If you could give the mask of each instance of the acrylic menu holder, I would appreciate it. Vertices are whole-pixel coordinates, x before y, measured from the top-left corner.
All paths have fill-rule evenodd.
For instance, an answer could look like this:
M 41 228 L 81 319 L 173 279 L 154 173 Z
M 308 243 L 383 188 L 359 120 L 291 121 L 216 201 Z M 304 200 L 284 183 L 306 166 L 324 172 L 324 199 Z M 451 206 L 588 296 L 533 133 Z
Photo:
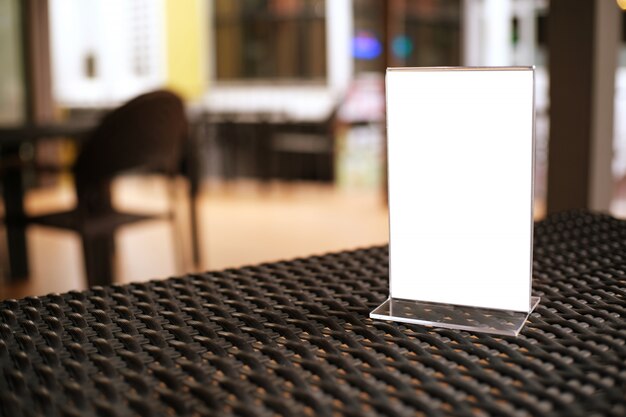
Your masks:
M 371 318 L 506 335 L 517 335 L 540 299 L 532 296 L 533 173 L 534 157 L 534 69 L 530 67 L 447 68 L 389 68 L 386 77 L 390 244 L 390 297 L 369 314 Z

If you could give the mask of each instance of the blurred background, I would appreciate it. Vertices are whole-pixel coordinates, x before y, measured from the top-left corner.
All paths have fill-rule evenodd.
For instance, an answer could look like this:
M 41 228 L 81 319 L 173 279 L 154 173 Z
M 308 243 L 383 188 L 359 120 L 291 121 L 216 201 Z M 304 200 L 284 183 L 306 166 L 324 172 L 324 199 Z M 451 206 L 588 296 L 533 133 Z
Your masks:
M 155 172 L 117 176 L 111 185 L 112 205 L 128 212 L 176 213 L 163 218 L 129 224 L 116 230 L 110 259 L 113 282 L 127 282 L 244 265 L 387 243 L 384 76 L 387 66 L 536 66 L 535 218 L 563 208 L 593 208 L 626 217 L 626 14 L 615 0 L 23 0 L 0 0 L 0 173 L 3 177 L 0 236 L 0 298 L 82 289 L 88 285 L 79 232 L 27 222 L 31 216 L 70 209 L 77 204 L 71 167 L 86 139 L 105 114 L 140 94 L 166 88 L 183 98 L 189 130 L 183 168 L 173 181 Z

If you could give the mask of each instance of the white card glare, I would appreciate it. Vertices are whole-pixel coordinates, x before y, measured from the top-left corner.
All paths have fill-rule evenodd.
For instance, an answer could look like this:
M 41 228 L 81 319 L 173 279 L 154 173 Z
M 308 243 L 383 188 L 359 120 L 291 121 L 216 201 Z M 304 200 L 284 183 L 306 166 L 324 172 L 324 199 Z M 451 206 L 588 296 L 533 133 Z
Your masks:
M 528 312 L 530 308 L 532 257 L 532 235 L 534 112 L 534 74 L 532 68 L 457 69 L 453 68 L 400 68 L 388 70 L 386 75 L 390 222 L 390 296 L 396 298 Z

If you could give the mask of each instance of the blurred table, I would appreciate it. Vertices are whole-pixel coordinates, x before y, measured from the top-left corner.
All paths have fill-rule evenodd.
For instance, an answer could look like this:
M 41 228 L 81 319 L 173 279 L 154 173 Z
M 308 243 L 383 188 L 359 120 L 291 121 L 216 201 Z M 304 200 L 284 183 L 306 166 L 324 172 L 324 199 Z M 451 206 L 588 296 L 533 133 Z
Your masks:
M 91 121 L 81 121 L 51 124 L 34 125 L 4 126 L 0 126 L 0 147 L 20 145 L 26 141 L 33 141 L 44 138 L 71 137 L 79 140 L 84 137 L 85 132 L 86 133 L 97 125 L 97 120 Z
M 45 139 L 62 137 L 80 141 L 96 126 L 97 120 L 92 121 L 69 122 L 58 124 L 6 126 L 0 127 L 0 186 L 2 190 L 5 209 L 5 220 L 7 231 L 9 270 L 9 278 L 24 278 L 28 276 L 28 255 L 26 241 L 26 226 L 24 206 L 24 197 L 23 164 L 19 149 L 25 144 Z
M 370 320 L 367 314 L 388 296 L 388 258 L 386 246 L 156 281 L 0 302 L 0 410 L 7 416 L 47 415 L 116 416 L 128 415 L 315 416 L 621 416 L 626 415 L 626 223 L 604 215 L 573 212 L 553 216 L 535 226 L 534 292 L 542 300 L 519 337 L 504 337 Z
M 197 112 L 203 112 L 214 128 L 216 149 L 221 158 L 217 165 L 221 165 L 219 175 L 227 180 L 238 176 L 258 178 L 263 181 L 274 179 L 288 180 L 333 181 L 334 177 L 335 142 L 334 121 L 339 99 L 336 93 L 324 85 L 311 85 L 295 86 L 281 85 L 263 86 L 259 85 L 247 86 L 215 86 L 196 106 Z

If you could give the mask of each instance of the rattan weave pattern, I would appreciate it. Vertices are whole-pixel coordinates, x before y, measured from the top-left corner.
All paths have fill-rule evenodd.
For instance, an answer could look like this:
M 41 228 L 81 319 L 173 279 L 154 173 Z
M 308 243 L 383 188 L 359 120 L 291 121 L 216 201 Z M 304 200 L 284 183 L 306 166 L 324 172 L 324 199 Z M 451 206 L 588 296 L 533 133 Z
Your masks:
M 157 281 L 0 302 L 0 408 L 4 416 L 118 416 L 131 415 L 300 416 L 375 416 L 452 415 L 569 416 L 626 416 L 626 222 L 595 214 L 572 212 L 551 217 L 535 227 L 534 292 L 543 298 L 520 337 L 500 337 L 370 320 L 367 314 L 387 296 L 387 248 L 380 247 Z

